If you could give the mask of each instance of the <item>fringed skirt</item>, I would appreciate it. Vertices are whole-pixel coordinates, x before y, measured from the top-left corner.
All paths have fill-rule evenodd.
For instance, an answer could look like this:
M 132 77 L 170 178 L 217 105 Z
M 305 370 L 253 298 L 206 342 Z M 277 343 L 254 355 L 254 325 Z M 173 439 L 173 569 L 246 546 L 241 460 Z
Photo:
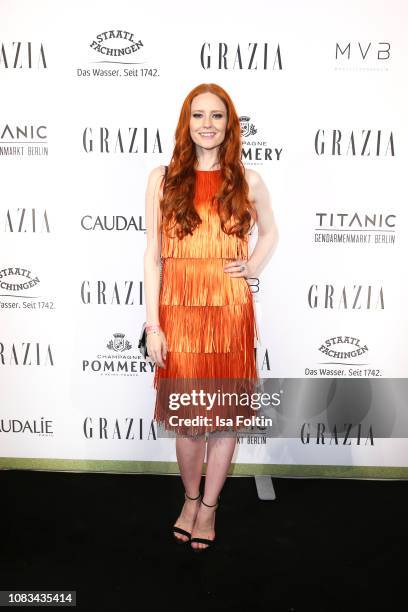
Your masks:
M 183 436 L 195 436 L 214 431 L 237 432 L 244 428 L 250 418 L 254 416 L 254 411 L 246 402 L 258 378 L 256 365 L 254 340 L 258 333 L 251 290 L 244 277 L 232 278 L 223 268 L 232 259 L 165 258 L 163 262 L 159 307 L 159 320 L 167 340 L 167 355 L 164 369 L 156 365 L 153 384 L 157 391 L 154 418 L 163 430 Z

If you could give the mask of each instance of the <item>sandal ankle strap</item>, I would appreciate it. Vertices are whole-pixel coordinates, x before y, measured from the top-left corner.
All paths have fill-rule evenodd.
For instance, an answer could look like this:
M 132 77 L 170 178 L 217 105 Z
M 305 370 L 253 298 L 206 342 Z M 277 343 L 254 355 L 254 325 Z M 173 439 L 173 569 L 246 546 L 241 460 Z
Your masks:
M 218 497 L 217 503 L 213 505 L 210 505 L 204 502 L 203 499 L 201 499 L 201 503 L 208 507 L 213 507 L 218 506 L 218 504 L 220 497 Z
M 185 497 L 191 500 L 196 500 L 200 498 L 201 497 L 201 493 L 199 493 L 197 497 L 191 497 L 186 494 L 188 493 L 185 493 Z

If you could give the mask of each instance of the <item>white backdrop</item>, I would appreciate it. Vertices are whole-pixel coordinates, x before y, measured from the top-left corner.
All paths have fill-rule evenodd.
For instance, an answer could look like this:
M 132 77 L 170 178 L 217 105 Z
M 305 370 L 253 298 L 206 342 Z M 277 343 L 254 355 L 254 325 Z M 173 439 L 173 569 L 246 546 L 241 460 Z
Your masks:
M 280 236 L 278 249 L 258 280 L 252 281 L 261 341 L 256 350 L 260 376 L 282 380 L 333 377 L 319 368 L 339 368 L 339 378 L 390 379 L 406 378 L 408 368 L 405 265 L 407 258 L 407 49 L 407 4 L 401 0 L 329 2 L 321 0 L 207 2 L 197 6 L 185 1 L 104 1 L 0 0 L 0 351 L 0 466 L 20 468 L 178 473 L 173 440 L 157 439 L 152 421 L 154 395 L 152 365 L 139 355 L 136 344 L 145 313 L 143 297 L 143 253 L 146 241 L 144 203 L 147 175 L 152 168 L 170 161 L 180 107 L 187 93 L 200 82 L 216 82 L 229 92 L 242 122 L 244 164 L 260 173 L 269 188 Z M 235 454 L 231 474 L 406 478 L 408 463 L 406 438 L 377 438 L 374 445 L 302 443 L 300 437 L 289 439 L 242 440 Z M 338 337 L 334 349 L 346 351 L 348 337 L 366 349 L 356 357 L 326 355 L 319 349 Z

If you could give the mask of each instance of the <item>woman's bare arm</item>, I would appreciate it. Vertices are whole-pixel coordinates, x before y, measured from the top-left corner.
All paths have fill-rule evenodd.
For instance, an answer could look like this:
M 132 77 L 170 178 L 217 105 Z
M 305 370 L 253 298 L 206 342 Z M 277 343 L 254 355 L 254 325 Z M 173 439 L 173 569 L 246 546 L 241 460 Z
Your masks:
M 247 264 L 248 270 L 248 277 L 258 277 L 275 250 L 278 242 L 279 236 L 278 229 L 276 225 L 270 199 L 269 192 L 262 178 L 259 173 L 253 170 L 246 170 L 246 176 L 250 189 L 250 196 L 256 208 L 257 214 L 258 238 L 256 244 Z
M 162 191 L 164 171 L 164 167 L 160 166 L 153 169 L 150 173 L 148 179 L 145 198 L 145 217 L 146 223 L 147 243 L 144 255 L 144 290 L 146 309 L 146 320 L 148 324 L 159 324 L 159 305 L 161 250 L 161 215 L 159 203 L 162 196 Z

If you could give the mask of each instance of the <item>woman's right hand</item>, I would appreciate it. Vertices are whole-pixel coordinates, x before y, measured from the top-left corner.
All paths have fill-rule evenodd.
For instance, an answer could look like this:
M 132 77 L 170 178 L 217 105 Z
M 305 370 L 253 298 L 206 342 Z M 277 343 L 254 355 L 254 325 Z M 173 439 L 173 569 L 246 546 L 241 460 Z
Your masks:
M 159 334 L 153 333 L 148 333 L 146 343 L 148 355 L 159 367 L 165 368 L 167 366 L 164 362 L 166 358 L 167 354 L 167 343 L 166 338 L 164 332 L 160 328 Z

